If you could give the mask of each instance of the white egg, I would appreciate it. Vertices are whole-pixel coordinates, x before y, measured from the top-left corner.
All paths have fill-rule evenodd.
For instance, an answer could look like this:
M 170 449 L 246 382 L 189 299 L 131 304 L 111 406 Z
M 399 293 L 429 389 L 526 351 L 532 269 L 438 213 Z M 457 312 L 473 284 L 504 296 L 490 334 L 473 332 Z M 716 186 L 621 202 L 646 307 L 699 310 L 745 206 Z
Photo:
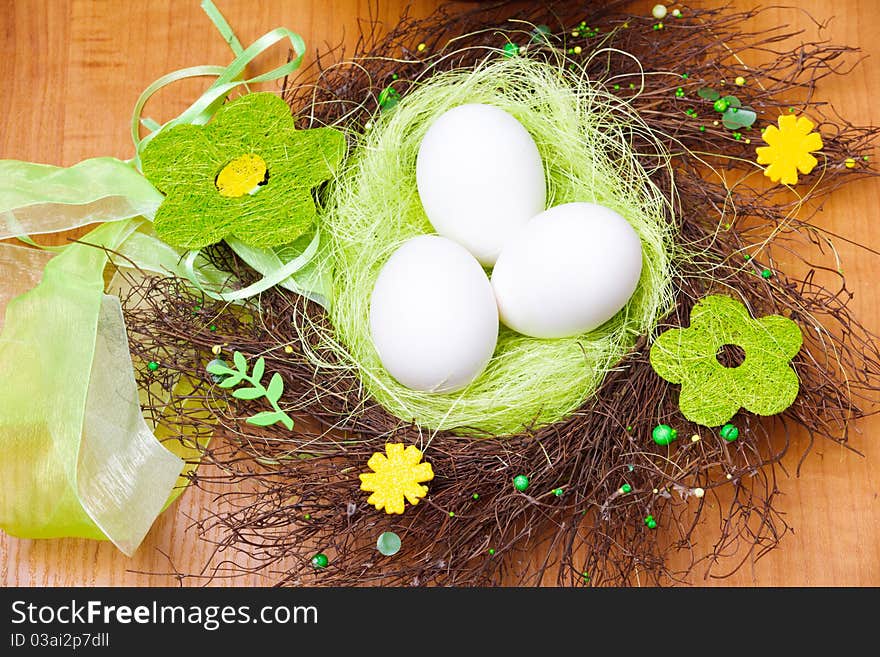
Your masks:
M 504 243 L 545 207 L 546 189 L 543 164 L 536 145 L 529 133 L 513 116 L 494 106 L 482 104 L 466 104 L 445 112 L 430 126 L 419 147 L 416 170 L 418 192 L 427 216 L 437 233 L 462 245 L 484 265 L 493 266 Z
M 370 321 L 372 338 L 382 364 L 393 377 L 409 388 L 429 392 L 452 392 L 469 384 L 485 369 L 495 349 L 499 328 L 497 307 L 489 280 L 479 263 L 460 245 L 442 237 L 426 235 L 410 239 L 395 251 L 380 271 L 370 300 Z
M 526 335 L 542 338 L 568 337 L 591 331 L 610 319 L 625 306 L 637 287 L 642 267 L 641 239 L 626 219 L 607 207 L 590 203 L 570 203 L 554 207 L 534 217 L 502 250 L 492 274 L 492 282 L 502 322 L 509 327 Z

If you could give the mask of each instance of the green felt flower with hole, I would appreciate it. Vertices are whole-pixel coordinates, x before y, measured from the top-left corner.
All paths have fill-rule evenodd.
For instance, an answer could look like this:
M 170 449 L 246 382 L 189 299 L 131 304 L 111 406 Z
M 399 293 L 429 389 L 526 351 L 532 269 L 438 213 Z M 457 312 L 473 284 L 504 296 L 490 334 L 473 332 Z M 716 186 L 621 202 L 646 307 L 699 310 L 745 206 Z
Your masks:
M 212 121 L 205 125 L 177 125 L 162 131 L 148 143 L 142 155 L 142 166 L 145 177 L 166 196 L 155 217 L 155 230 L 159 237 L 173 246 L 191 249 L 202 248 L 232 236 L 253 247 L 271 247 L 290 243 L 314 228 L 317 213 L 312 193 L 313 188 L 330 178 L 344 157 L 346 145 L 343 133 L 331 128 L 296 130 L 287 103 L 272 93 L 252 93 L 229 102 L 217 111 Z
M 794 402 L 799 390 L 799 379 L 789 363 L 802 347 L 802 332 L 794 321 L 774 314 L 754 320 L 743 304 L 727 296 L 714 295 L 702 299 L 692 308 L 690 328 L 667 330 L 655 340 L 650 353 L 650 362 L 656 373 L 669 382 L 681 385 L 679 407 L 686 419 L 710 428 L 726 423 L 742 408 L 759 415 L 773 415 L 785 410 Z M 718 360 L 719 351 L 729 345 L 741 348 L 745 358 L 738 365 L 729 367 Z

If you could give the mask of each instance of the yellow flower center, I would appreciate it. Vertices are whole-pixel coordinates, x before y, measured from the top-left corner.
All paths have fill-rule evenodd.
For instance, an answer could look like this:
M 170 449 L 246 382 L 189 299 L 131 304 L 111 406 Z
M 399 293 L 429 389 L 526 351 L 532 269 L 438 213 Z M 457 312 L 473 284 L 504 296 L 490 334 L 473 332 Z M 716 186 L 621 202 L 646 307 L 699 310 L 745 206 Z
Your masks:
M 216 177 L 215 184 L 220 195 L 229 198 L 235 198 L 254 193 L 259 190 L 260 186 L 265 185 L 268 179 L 268 171 L 266 163 L 260 156 L 253 154 L 247 154 L 235 158 L 223 167 Z

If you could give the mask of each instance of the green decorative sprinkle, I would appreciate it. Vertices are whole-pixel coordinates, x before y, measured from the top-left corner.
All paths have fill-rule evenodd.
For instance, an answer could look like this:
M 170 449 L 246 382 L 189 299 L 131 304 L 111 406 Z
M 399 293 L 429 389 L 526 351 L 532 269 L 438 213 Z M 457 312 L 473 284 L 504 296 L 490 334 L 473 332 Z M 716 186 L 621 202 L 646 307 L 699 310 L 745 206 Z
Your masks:
M 688 73 L 684 73 L 680 76 L 684 79 L 689 79 L 689 75 Z
M 390 86 L 388 86 L 381 91 L 378 97 L 378 101 L 379 105 L 382 110 L 389 110 L 398 104 L 401 96 L 397 90 Z
M 730 104 L 729 101 L 724 98 L 721 98 L 713 102 L 713 108 L 716 112 L 723 113 L 727 110 Z
M 237 351 L 233 353 L 234 369 L 227 366 L 223 361 L 215 360 L 208 363 L 206 370 L 211 374 L 226 377 L 216 384 L 222 388 L 231 388 L 243 382 L 249 383 L 250 387 L 238 388 L 232 392 L 233 397 L 244 400 L 252 400 L 264 398 L 269 402 L 273 410 L 261 412 L 246 419 L 248 423 L 258 426 L 267 426 L 280 422 L 289 430 L 293 429 L 294 423 L 290 416 L 279 407 L 278 402 L 284 391 L 284 383 L 279 373 L 273 373 L 267 388 L 261 384 L 265 369 L 265 361 L 263 357 L 259 357 L 255 363 L 250 375 L 248 375 L 248 365 L 244 355 Z
M 591 578 L 588 572 L 583 572 L 582 575 L 583 579 L 585 583 L 589 582 Z
M 680 87 L 676 89 L 675 95 L 677 98 L 681 98 L 685 96 L 685 92 L 684 92 L 683 88 Z
M 395 532 L 384 532 L 378 537 L 377 544 L 377 549 L 383 556 L 392 556 L 400 550 L 401 546 L 401 539 Z
M 488 554 L 491 556 L 495 554 L 495 552 L 496 552 L 494 548 L 489 548 L 488 550 Z
M 773 274 L 771 270 L 766 268 L 762 270 L 761 274 L 762 278 L 767 279 L 771 278 Z
M 649 529 L 655 529 L 657 526 L 656 520 L 652 519 L 646 523 L 646 524 Z
M 623 494 L 628 494 L 632 491 L 632 487 L 630 484 L 626 483 L 621 486 L 620 491 Z
M 731 107 L 722 114 L 722 124 L 727 128 L 732 130 L 745 129 L 750 128 L 754 123 L 757 117 L 756 112 L 750 108 L 744 107 Z
M 478 500 L 480 496 L 479 495 L 478 493 L 474 493 L 472 496 L 473 500 Z
M 214 332 L 215 332 L 217 328 L 216 325 L 213 324 L 209 326 L 209 331 Z
M 677 439 L 677 431 L 668 425 L 664 424 L 660 424 L 655 427 L 652 432 L 652 437 L 655 443 L 663 446 L 668 445 Z
M 159 364 L 155 361 L 150 361 L 147 366 L 150 371 L 154 372 L 159 369 Z
M 513 482 L 515 489 L 521 492 L 527 490 L 530 484 L 529 478 L 526 476 L 521 474 L 514 477 Z
M 554 495 L 558 497 L 562 496 L 564 492 L 562 488 L 557 488 L 552 491 Z
M 309 520 L 311 519 L 311 515 L 308 513 L 307 513 L 303 516 L 305 520 Z
M 700 132 L 705 132 L 706 129 L 705 126 L 700 126 L 699 129 Z
M 699 97 L 707 100 L 714 101 L 720 98 L 720 93 L 712 88 L 708 87 L 705 87 L 698 89 L 697 94 Z
M 728 423 L 723 426 L 718 434 L 727 442 L 732 442 L 736 440 L 739 436 L 739 430 L 735 425 Z
M 552 31 L 550 27 L 546 25 L 537 25 L 530 35 L 530 41 L 534 43 L 540 43 L 549 44 Z
M 743 255 L 743 259 L 747 261 L 751 259 L 751 255 L 747 253 L 746 253 L 744 254 Z
M 317 553 L 312 557 L 311 562 L 312 566 L 316 569 L 322 569 L 327 567 L 329 563 L 329 559 L 325 554 L 321 553 Z
M 620 85 L 618 84 L 614 84 L 616 85 L 613 85 L 614 90 L 618 90 L 620 89 Z
M 450 511 L 448 515 L 452 518 L 453 517 L 455 517 L 455 513 L 454 511 Z
M 210 374 L 213 383 L 218 384 L 222 382 L 229 375 Z M 210 368 L 213 364 L 217 364 L 216 366 L 228 367 L 227 362 L 221 359 L 216 359 L 209 362 L 208 367 Z

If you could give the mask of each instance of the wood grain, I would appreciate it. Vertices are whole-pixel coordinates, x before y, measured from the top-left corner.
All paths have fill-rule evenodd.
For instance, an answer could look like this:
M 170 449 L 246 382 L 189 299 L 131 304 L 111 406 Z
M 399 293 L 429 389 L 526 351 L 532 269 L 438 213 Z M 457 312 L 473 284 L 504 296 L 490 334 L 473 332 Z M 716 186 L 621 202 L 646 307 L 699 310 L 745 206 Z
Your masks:
M 127 124 L 134 101 L 145 86 L 163 74 L 184 66 L 228 62 L 230 54 L 194 1 L 166 0 L 0 0 L 0 108 L 0 157 L 70 165 L 89 156 L 112 155 L 125 159 L 132 154 Z M 784 494 L 780 505 L 795 533 L 786 537 L 779 550 L 723 580 L 692 578 L 695 584 L 748 585 L 880 585 L 880 504 L 877 475 L 880 470 L 880 419 L 862 420 L 850 444 L 864 456 L 829 443 L 818 444 L 796 478 L 793 473 L 809 439 L 798 434 L 784 463 L 792 476 L 778 482 Z M 206 493 L 190 491 L 159 519 L 135 557 L 126 558 L 108 544 L 79 540 L 27 541 L 0 535 L 0 583 L 6 586 L 176 585 L 175 577 L 143 574 L 173 570 L 197 572 L 213 548 L 188 531 L 191 517 L 198 517 L 213 503 Z M 298 30 L 313 48 L 354 36 L 358 17 L 376 16 L 391 26 L 408 3 L 412 14 L 425 15 L 438 3 L 433 0 L 306 0 L 282 1 L 223 0 L 220 7 L 245 44 L 280 24 Z M 826 79 L 819 90 L 853 123 L 878 123 L 877 99 L 880 78 L 880 13 L 872 0 L 841 0 L 832 4 L 816 0 L 794 0 L 799 8 L 822 20 L 836 15 L 823 34 L 838 42 L 861 46 L 869 58 L 848 76 Z M 842 190 L 826 203 L 819 222 L 828 229 L 873 247 L 880 246 L 880 184 L 865 180 Z M 854 297 L 853 306 L 872 331 L 880 332 L 880 300 L 875 289 L 880 258 L 841 241 L 838 245 Z M 160 120 L 175 116 L 199 90 L 194 81 L 166 91 L 151 103 L 148 114 Z M 805 12 L 775 9 L 762 15 L 756 26 L 787 25 L 815 34 L 817 29 Z M 707 549 L 718 535 L 714 518 L 706 520 L 697 538 Z M 277 51 L 259 61 L 257 68 L 274 67 L 287 53 Z M 236 580 L 237 584 L 270 584 L 255 575 Z M 733 5 L 747 8 L 752 2 L 736 0 Z

